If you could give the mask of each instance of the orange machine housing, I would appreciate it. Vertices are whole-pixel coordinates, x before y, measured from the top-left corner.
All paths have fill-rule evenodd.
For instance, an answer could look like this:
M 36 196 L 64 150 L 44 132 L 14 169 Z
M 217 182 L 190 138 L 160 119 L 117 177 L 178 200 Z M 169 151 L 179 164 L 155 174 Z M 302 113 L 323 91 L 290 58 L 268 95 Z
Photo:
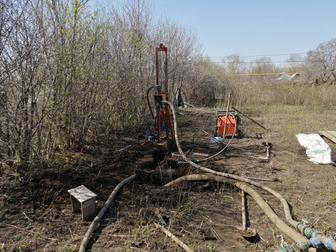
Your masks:
M 237 124 L 237 120 L 235 116 L 231 114 L 227 116 L 225 115 L 217 115 L 216 130 L 216 135 L 222 137 L 229 137 L 236 136 L 238 135 Z

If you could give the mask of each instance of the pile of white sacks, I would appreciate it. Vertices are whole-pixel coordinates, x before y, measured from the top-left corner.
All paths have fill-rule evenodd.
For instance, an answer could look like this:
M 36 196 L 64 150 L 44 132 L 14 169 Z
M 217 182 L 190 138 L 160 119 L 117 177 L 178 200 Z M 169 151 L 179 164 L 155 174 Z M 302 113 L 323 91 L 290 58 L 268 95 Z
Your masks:
M 317 164 L 332 164 L 333 162 L 331 158 L 331 150 L 328 144 L 323 140 L 319 134 L 297 134 L 296 136 L 301 146 L 305 147 L 306 149 L 306 153 L 309 158 L 309 162 L 310 161 Z

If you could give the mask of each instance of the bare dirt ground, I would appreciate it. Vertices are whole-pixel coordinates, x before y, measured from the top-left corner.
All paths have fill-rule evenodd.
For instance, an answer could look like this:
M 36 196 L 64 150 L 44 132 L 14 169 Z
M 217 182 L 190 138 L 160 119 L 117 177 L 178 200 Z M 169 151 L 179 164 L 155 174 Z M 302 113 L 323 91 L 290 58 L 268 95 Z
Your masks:
M 252 243 L 241 237 L 235 226 L 241 225 L 241 201 L 239 191 L 232 187 L 215 183 L 208 184 L 204 182 L 183 184 L 177 188 L 163 189 L 161 185 L 178 175 L 156 177 L 143 175 L 155 171 L 173 171 L 177 169 L 184 174 L 190 174 L 196 172 L 187 165 L 174 165 L 158 150 L 153 151 L 153 146 L 142 144 L 143 133 L 133 137 L 125 136 L 106 140 L 103 146 L 89 146 L 80 153 L 70 153 L 60 156 L 58 163 L 43 165 L 43 169 L 31 168 L 31 177 L 5 169 L 1 169 L 0 194 L 0 251 L 77 251 L 90 222 L 83 222 L 79 213 L 72 213 L 68 189 L 83 184 L 98 194 L 98 209 L 102 206 L 115 186 L 124 178 L 136 172 L 143 171 L 137 180 L 125 187 L 113 206 L 106 215 L 90 245 L 91 251 L 183 251 L 179 247 L 154 226 L 154 222 L 168 225 L 168 229 L 196 251 L 276 251 L 281 241 L 281 233 L 265 216 L 251 198 L 248 199 L 250 225 L 259 232 L 259 239 Z M 280 192 L 290 203 L 296 219 L 307 223 L 319 230 L 336 238 L 336 167 L 329 165 L 317 165 L 307 161 L 305 153 L 296 141 L 295 134 L 302 132 L 307 133 L 322 130 L 335 130 L 336 120 L 336 108 L 284 106 L 260 107 L 242 109 L 271 130 L 261 139 L 254 138 L 255 133 L 264 131 L 246 120 L 242 120 L 244 134 L 251 137 L 236 139 L 218 161 L 208 161 L 202 165 L 216 170 L 229 172 L 250 177 L 278 179 L 272 182 L 261 182 Z M 178 119 L 181 143 L 185 150 L 206 153 L 215 153 L 219 149 L 216 145 L 210 143 L 209 138 L 202 130 L 211 133 L 214 127 L 214 109 L 191 109 L 182 112 Z M 268 194 L 258 190 L 279 216 L 284 218 L 282 207 L 277 199 Z M 273 144 L 273 156 L 269 163 L 257 158 L 266 154 L 261 142 L 268 141 Z M 162 219 L 151 213 L 151 208 L 159 211 Z M 128 145 L 133 145 L 128 149 L 120 152 L 116 150 Z M 288 237 L 284 236 L 285 243 L 292 243 Z M 328 142 L 334 150 L 336 145 Z

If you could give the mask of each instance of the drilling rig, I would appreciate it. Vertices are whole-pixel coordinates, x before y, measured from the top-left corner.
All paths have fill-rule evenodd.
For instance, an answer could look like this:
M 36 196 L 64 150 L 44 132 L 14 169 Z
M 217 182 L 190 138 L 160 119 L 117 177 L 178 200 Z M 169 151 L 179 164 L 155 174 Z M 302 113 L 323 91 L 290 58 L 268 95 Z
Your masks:
M 156 81 L 155 85 L 150 87 L 147 91 L 147 100 L 150 112 L 154 120 L 154 130 L 151 134 L 147 134 L 146 138 L 151 141 L 155 141 L 159 143 L 166 142 L 168 149 L 175 145 L 175 139 L 173 127 L 173 123 L 172 112 L 168 104 L 163 104 L 162 101 L 169 101 L 168 75 L 168 48 L 161 43 L 160 46 L 155 49 L 155 59 L 156 77 Z M 149 94 L 151 90 L 154 90 L 154 111 L 151 105 Z

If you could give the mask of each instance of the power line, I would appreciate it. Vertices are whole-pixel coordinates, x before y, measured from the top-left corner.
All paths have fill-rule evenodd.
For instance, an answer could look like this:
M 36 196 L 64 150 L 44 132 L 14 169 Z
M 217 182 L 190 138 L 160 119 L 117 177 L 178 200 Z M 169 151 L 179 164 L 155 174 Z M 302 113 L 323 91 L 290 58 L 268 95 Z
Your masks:
M 266 76 L 279 75 L 284 73 L 281 72 L 272 72 L 268 73 L 242 73 L 230 74 L 225 75 L 227 76 L 254 76 Z M 287 73 L 285 74 L 292 75 L 297 73 Z
M 242 61 L 238 62 L 234 61 L 222 61 L 224 62 L 218 61 L 213 61 L 214 63 L 223 64 L 233 63 L 237 63 L 237 65 L 242 64 L 278 64 L 285 63 L 283 64 L 294 63 L 304 63 L 307 61 L 301 60 L 289 60 L 287 61 Z M 311 62 L 323 62 L 321 61 L 308 61 Z
M 272 57 L 279 56 L 294 55 L 304 55 L 307 53 L 305 52 L 298 52 L 296 53 L 288 53 L 276 54 L 272 54 L 256 55 L 249 55 L 243 56 L 245 55 L 241 56 L 244 58 L 251 57 Z
M 248 55 L 243 55 L 235 54 L 223 56 L 204 56 L 201 58 L 226 58 L 235 55 L 239 56 L 241 58 L 261 57 L 273 57 L 284 56 L 289 55 L 287 56 L 296 55 L 304 55 L 308 53 L 306 52 L 295 52 L 291 53 L 287 53 L 271 54 Z

